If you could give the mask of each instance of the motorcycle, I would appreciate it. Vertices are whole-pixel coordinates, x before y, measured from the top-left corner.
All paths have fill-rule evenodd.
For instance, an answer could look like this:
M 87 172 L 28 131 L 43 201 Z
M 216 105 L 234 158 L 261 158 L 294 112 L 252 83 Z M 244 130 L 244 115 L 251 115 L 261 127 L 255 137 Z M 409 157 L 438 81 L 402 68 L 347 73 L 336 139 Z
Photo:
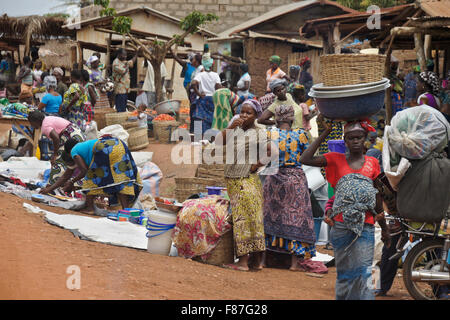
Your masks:
M 417 300 L 435 300 L 444 298 L 448 299 L 450 295 L 450 233 L 446 234 L 442 231 L 447 229 L 447 220 L 443 223 L 414 223 L 405 219 L 393 216 L 386 217 L 386 223 L 399 225 L 398 231 L 391 233 L 392 236 L 401 234 L 396 246 L 397 252 L 389 260 L 398 259 L 404 255 L 406 250 L 405 246 L 409 241 L 412 243 L 418 242 L 407 252 L 403 267 L 403 280 L 407 290 L 412 297 Z

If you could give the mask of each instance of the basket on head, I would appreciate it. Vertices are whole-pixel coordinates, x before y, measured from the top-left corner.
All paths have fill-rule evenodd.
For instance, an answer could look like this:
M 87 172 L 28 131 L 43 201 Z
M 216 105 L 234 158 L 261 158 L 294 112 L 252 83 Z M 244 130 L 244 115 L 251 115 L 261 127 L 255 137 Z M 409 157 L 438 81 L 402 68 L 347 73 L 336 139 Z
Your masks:
M 153 121 L 153 128 L 155 135 L 160 143 L 170 143 L 170 140 L 172 132 L 176 130 L 180 123 L 174 120 L 172 121 Z
M 130 151 L 134 151 L 142 149 L 146 147 L 149 143 L 147 132 L 147 128 L 132 128 L 127 130 L 129 134 L 128 143 L 128 147 Z
M 380 81 L 383 79 L 385 68 L 386 55 L 366 54 L 331 54 L 320 56 L 320 69 L 321 79 L 325 86 L 337 86 L 350 85 Z

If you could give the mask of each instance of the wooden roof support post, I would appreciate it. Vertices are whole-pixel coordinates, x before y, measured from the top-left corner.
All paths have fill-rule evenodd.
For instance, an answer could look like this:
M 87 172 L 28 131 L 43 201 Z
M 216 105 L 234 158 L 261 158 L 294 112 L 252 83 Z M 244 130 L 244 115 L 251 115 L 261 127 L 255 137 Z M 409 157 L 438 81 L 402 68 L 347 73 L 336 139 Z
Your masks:
M 439 55 L 439 49 L 440 48 L 436 47 L 435 54 L 435 71 L 438 77 L 439 79 L 440 77 L 440 72 Z
M 341 45 L 342 45 L 340 41 L 341 35 L 339 28 L 339 23 L 336 23 L 336 24 L 333 29 L 333 34 L 334 52 L 336 54 L 340 54 L 341 52 Z
M 78 51 L 78 62 L 80 70 L 83 68 L 83 49 L 80 43 L 78 41 L 77 45 Z
M 109 37 L 107 40 L 107 45 L 106 62 L 106 67 L 105 65 L 106 72 L 106 76 L 108 77 L 112 74 L 110 71 L 111 62 L 110 64 L 111 52 L 111 48 L 112 36 L 112 32 L 111 34 L 110 32 Z
M 420 67 L 421 71 L 427 70 L 426 69 L 426 62 L 424 48 L 424 38 L 423 34 L 417 33 L 415 33 L 414 36 L 415 49 Z
M 432 59 L 432 46 L 431 48 L 432 36 L 429 34 L 425 34 L 424 41 L 424 48 L 425 58 L 428 59 Z
M 385 96 L 385 125 L 390 125 L 390 124 L 392 117 L 392 100 L 391 96 L 392 86 L 389 86 L 386 91 Z M 391 52 L 392 54 L 392 44 L 394 40 L 395 36 L 395 33 L 391 35 L 391 38 L 389 46 L 386 52 L 385 73 L 385 77 L 390 79 Z

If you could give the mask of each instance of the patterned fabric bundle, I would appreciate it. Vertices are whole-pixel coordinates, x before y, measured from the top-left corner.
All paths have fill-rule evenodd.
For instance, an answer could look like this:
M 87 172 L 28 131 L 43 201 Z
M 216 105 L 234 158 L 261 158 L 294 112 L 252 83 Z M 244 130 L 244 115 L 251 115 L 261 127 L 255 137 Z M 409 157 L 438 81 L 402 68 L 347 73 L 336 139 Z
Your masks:
M 232 226 L 229 222 L 230 215 L 228 209 L 228 201 L 214 195 L 199 199 L 186 200 L 183 204 L 183 209 L 178 213 L 176 225 L 174 230 L 173 241 L 178 251 L 178 255 L 187 258 L 192 258 L 196 256 L 204 256 L 201 258 L 206 258 L 207 254 L 211 252 L 217 245 L 219 240 L 227 231 L 231 230 Z
M 215 108 L 214 111 L 214 115 L 212 124 L 212 128 L 220 130 L 227 128 L 228 124 L 233 116 L 233 111 L 239 101 L 239 96 L 227 88 L 223 88 L 215 91 L 213 95 L 213 100 Z
M 377 189 L 373 186 L 373 182 L 371 179 L 360 174 L 351 173 L 342 177 L 337 184 L 335 190 L 335 199 L 330 217 L 331 218 L 343 212 L 343 217 L 344 223 L 348 229 L 360 236 L 364 227 L 365 216 L 367 211 L 371 211 L 376 215 L 375 211 Z

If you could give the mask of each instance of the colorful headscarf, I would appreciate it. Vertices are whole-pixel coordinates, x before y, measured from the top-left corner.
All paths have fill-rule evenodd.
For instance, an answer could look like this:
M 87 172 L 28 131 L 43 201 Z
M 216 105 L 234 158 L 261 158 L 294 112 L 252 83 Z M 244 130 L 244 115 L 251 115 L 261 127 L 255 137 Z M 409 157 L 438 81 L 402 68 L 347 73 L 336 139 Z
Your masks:
M 430 86 L 434 95 L 438 95 L 439 93 L 439 80 L 437 76 L 434 72 L 428 71 L 424 71 L 419 74 L 419 76 L 422 80 L 423 81 Z
M 302 59 L 299 65 L 302 67 L 306 62 L 310 61 L 309 57 L 306 57 Z
M 96 61 L 100 59 L 95 55 L 91 55 L 93 56 L 90 56 L 86 64 L 87 64 L 88 67 L 90 67 L 91 63 L 95 62 Z
M 56 74 L 60 74 L 62 77 L 64 74 L 64 73 L 62 69 L 58 67 L 54 67 L 56 68 L 53 68 L 52 74 L 54 75 Z
M 285 86 L 287 85 L 285 84 L 287 84 L 285 79 L 276 79 L 272 81 L 271 81 L 269 85 L 270 90 L 273 92 L 275 89 L 276 88 L 282 85 Z
M 252 107 L 255 111 L 258 118 L 262 113 L 263 111 L 260 103 L 255 99 L 248 99 L 244 101 L 242 105 L 248 105 Z
M 299 65 L 291 65 L 289 68 L 290 71 L 297 71 L 297 72 L 301 70 L 299 69 L 301 69 Z
M 277 64 L 278 66 L 280 65 L 282 61 L 280 57 L 276 55 L 274 55 L 270 57 L 269 62 Z
M 294 121 L 295 116 L 295 112 L 293 106 L 291 105 L 280 105 L 276 107 L 275 112 L 275 118 L 276 122 L 283 122 Z
M 206 53 L 205 53 L 202 58 L 202 64 L 204 67 L 206 71 L 208 71 L 210 70 L 212 66 L 214 61 L 211 57 L 209 53 L 210 52 Z
M 355 121 L 352 121 L 347 123 L 344 127 L 344 135 L 352 131 L 364 131 L 365 133 L 372 132 L 376 132 L 376 131 L 370 124 L 369 120 L 365 119 L 361 120 Z
M 57 86 L 57 81 L 55 77 L 50 75 L 44 78 L 44 82 L 43 83 L 47 90 L 48 91 L 52 86 L 55 90 Z

